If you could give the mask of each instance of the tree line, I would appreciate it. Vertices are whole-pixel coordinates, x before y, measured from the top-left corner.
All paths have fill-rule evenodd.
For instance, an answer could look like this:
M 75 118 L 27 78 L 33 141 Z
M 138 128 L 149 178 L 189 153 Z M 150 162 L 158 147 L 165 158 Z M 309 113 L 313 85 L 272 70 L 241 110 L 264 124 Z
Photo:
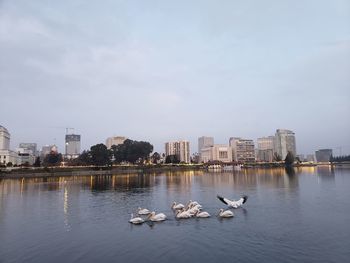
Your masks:
M 331 155 L 330 160 L 330 162 L 341 162 L 350 161 L 350 155 L 340 156 L 335 156 L 335 157 Z

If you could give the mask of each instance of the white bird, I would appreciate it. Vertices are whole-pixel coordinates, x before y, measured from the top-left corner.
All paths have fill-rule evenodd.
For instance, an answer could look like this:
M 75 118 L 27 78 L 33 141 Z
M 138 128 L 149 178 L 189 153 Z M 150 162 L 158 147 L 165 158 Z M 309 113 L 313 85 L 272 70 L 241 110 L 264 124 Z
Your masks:
M 199 210 L 198 212 L 196 212 L 195 216 L 198 218 L 206 218 L 210 217 L 210 214 L 208 212 L 204 211 L 200 212 Z
M 201 205 L 196 205 L 194 206 L 193 206 L 190 208 L 185 211 L 188 211 L 191 215 L 195 215 L 198 211 L 199 212 L 201 208 Z
M 180 203 L 178 204 L 175 202 L 172 203 L 174 204 L 170 207 L 174 210 L 179 210 L 184 208 L 185 206 L 184 205 Z
M 232 211 L 228 210 L 220 209 L 218 216 L 222 218 L 226 218 L 233 217 L 234 215 Z
M 145 221 L 140 217 L 133 217 L 133 214 L 131 214 L 131 218 L 130 218 L 129 222 L 133 224 L 141 224 Z
M 145 208 L 143 210 L 140 206 L 138 209 L 138 214 L 141 215 L 147 215 L 151 213 L 151 211 L 149 211 L 149 210 Z
M 176 218 L 179 219 L 184 219 L 191 218 L 192 216 L 188 211 L 182 210 L 177 210 L 176 214 Z
M 165 214 L 161 213 L 156 214 L 154 211 L 150 213 L 147 217 L 147 219 L 155 222 L 156 221 L 163 221 L 167 219 L 165 218 L 167 218 Z
M 189 201 L 186 206 L 187 209 L 197 205 L 201 205 L 196 201 L 189 200 Z
M 241 206 L 247 201 L 248 197 L 248 196 L 245 195 L 240 198 L 240 199 L 236 201 L 234 200 L 230 200 L 226 198 L 222 197 L 218 195 L 217 194 L 217 198 L 224 203 L 228 205 L 228 207 L 237 208 Z

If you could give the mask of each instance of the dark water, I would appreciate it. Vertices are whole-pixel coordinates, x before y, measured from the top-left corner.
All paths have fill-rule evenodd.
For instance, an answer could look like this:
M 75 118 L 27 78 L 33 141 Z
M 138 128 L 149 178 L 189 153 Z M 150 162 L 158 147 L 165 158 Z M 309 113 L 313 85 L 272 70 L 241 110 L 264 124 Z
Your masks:
M 350 252 L 350 170 L 340 169 L 332 170 L 326 166 L 315 168 L 304 168 L 288 174 L 282 169 L 266 170 L 254 170 L 224 173 L 187 172 L 155 174 L 135 174 L 111 176 L 54 178 L 46 179 L 0 180 L 0 262 L 224 262 L 349 262 Z M 190 199 L 196 200 L 213 216 L 208 219 L 175 220 L 170 207 L 173 201 L 185 203 Z M 242 193 L 250 196 L 244 208 L 234 210 L 235 218 L 220 220 L 215 216 L 219 209 L 226 207 L 216 197 L 217 193 L 227 197 L 238 198 Z M 134 225 L 128 223 L 130 216 L 139 206 L 165 213 L 169 219 L 161 223 Z

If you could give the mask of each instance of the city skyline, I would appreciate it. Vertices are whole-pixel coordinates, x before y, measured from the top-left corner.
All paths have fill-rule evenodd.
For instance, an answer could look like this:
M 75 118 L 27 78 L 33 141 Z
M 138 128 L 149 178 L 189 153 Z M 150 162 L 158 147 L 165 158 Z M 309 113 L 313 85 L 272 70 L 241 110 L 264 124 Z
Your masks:
M 0 85 L 1 97 L 0 110 L 5 113 L 0 121 L 11 133 L 11 145 L 13 149 L 22 142 L 34 142 L 39 145 L 56 144 L 63 153 L 66 127 L 75 127 L 74 133 L 82 135 L 81 150 L 87 149 L 92 145 L 105 142 L 106 138 L 116 135 L 152 142 L 156 151 L 162 151 L 165 141 L 189 140 L 192 152 L 196 152 L 197 139 L 201 136 L 213 136 L 216 144 L 227 144 L 230 137 L 241 137 L 255 140 L 260 137 L 273 135 L 276 129 L 282 128 L 294 131 L 297 138 L 297 152 L 305 154 L 324 148 L 332 148 L 334 154 L 350 154 L 350 104 L 350 6 L 349 1 L 334 1 L 305 1 L 298 3 L 294 1 L 236 1 L 166 2 L 106 2 L 102 4 L 88 1 L 46 2 L 2 1 L 0 5 Z

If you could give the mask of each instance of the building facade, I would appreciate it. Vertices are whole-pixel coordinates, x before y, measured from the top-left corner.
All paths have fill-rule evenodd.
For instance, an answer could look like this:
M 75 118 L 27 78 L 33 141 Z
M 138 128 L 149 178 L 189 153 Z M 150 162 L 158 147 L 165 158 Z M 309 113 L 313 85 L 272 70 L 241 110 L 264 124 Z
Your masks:
M 36 143 L 20 143 L 18 148 L 22 149 L 26 151 L 29 151 L 32 155 L 37 156 L 38 156 L 37 145 Z
M 78 157 L 80 153 L 81 143 L 81 137 L 80 135 L 72 134 L 66 134 L 65 137 L 65 156 L 70 159 L 72 158 L 76 158 Z
M 232 162 L 233 158 L 232 157 L 232 147 L 231 147 L 227 145 L 214 145 L 209 147 L 201 149 L 201 162 L 205 162 L 204 163 L 213 161 L 228 162 Z
M 242 162 L 254 162 L 255 160 L 255 150 L 254 141 L 249 139 L 244 139 L 237 137 L 231 137 L 229 141 L 229 145 L 232 147 L 233 153 L 233 161 Z
M 18 156 L 16 152 L 10 150 L 10 134 L 6 128 L 0 125 L 0 164 L 2 165 L 6 165 L 10 163 L 14 164 L 13 165 L 18 164 Z
M 123 144 L 125 140 L 129 139 L 127 137 L 119 136 L 113 136 L 115 137 L 110 137 L 106 139 L 106 147 L 109 149 L 111 149 L 112 145 L 116 145 Z
M 210 147 L 214 145 L 214 139 L 213 137 L 209 137 L 203 136 L 198 138 L 198 153 L 200 154 L 202 149 Z
M 166 156 L 175 155 L 180 161 L 181 162 L 186 163 L 190 163 L 191 162 L 190 157 L 190 145 L 188 141 L 177 141 L 173 142 L 169 142 L 165 143 L 165 152 Z
M 275 145 L 274 143 L 275 151 L 283 161 L 286 157 L 288 152 L 291 152 L 295 157 L 296 155 L 296 143 L 295 134 L 293 131 L 284 129 L 278 129 L 276 130 L 275 139 Z
M 257 159 L 258 161 L 267 162 L 272 162 L 274 158 L 273 153 L 274 155 L 274 148 L 275 136 L 268 136 L 266 137 L 262 137 L 257 139 L 257 147 L 258 145 L 257 154 Z
M 318 162 L 330 162 L 330 159 L 332 155 L 332 149 L 320 149 L 315 152 L 316 160 Z

